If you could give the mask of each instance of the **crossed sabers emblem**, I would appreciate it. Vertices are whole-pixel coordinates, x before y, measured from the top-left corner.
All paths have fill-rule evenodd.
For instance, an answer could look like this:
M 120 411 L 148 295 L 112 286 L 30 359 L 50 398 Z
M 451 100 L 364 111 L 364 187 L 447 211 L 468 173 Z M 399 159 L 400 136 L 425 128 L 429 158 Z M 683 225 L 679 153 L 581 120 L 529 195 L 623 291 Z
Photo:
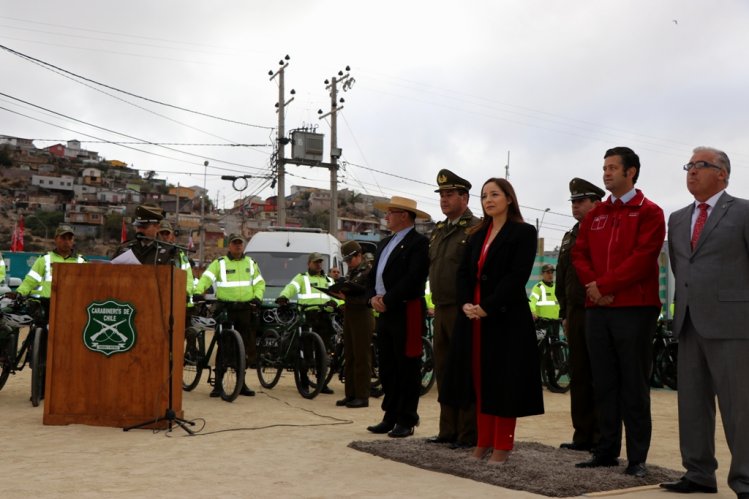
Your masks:
M 117 330 L 117 326 L 127 321 L 129 319 L 125 319 L 112 325 L 108 325 L 101 321 L 97 319 L 92 319 L 103 327 L 101 330 L 95 334 L 91 336 L 90 341 L 96 342 L 98 338 L 102 335 L 106 335 L 105 340 L 112 340 L 112 336 L 115 335 L 119 338 L 120 342 L 126 342 L 128 338 Z

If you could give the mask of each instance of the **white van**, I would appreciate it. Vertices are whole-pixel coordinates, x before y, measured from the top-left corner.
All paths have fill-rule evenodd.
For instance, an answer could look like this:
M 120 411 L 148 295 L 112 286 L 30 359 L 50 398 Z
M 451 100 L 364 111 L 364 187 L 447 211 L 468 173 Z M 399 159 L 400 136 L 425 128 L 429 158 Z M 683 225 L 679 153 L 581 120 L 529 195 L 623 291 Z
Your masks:
M 256 233 L 246 245 L 245 252 L 257 262 L 266 284 L 266 289 L 264 301 L 271 302 L 277 298 L 283 288 L 299 273 L 307 271 L 309 254 L 314 252 L 320 253 L 324 258 L 323 269 L 326 273 L 333 266 L 337 267 L 343 271 L 343 264 L 340 249 L 341 244 L 335 237 L 318 229 L 286 228 L 272 228 L 266 231 Z

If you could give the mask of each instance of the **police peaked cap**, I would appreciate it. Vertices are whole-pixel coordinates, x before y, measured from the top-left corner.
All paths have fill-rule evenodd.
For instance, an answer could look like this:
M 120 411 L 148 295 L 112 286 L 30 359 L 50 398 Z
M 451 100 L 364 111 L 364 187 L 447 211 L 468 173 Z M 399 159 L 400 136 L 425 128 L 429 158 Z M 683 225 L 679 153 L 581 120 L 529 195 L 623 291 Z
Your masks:
M 438 188 L 435 192 L 446 190 L 460 189 L 461 190 L 470 191 L 471 186 L 472 186 L 470 182 L 460 177 L 449 170 L 443 169 L 438 172 L 437 179 Z
M 574 178 L 569 182 L 570 195 L 571 193 L 570 201 L 579 200 L 587 198 L 598 200 L 602 200 L 605 195 L 605 191 L 604 191 L 594 184 L 586 180 L 579 178 Z

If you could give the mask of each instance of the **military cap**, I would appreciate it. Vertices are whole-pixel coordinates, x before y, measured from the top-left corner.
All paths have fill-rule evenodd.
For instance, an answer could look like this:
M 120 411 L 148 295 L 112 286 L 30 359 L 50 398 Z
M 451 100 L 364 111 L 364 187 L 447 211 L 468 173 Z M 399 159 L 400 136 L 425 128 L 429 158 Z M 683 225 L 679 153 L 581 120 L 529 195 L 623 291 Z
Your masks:
M 596 200 L 600 200 L 605 196 L 605 192 L 594 184 L 583 179 L 579 178 L 573 178 L 569 184 L 570 193 L 571 193 L 570 201 L 588 198 Z
M 354 256 L 358 253 L 361 253 L 362 249 L 360 245 L 357 241 L 347 241 L 342 245 L 341 250 L 344 260 L 348 260 Z
M 555 271 L 555 267 L 551 264 L 544 264 L 541 269 L 542 272 L 552 271 L 553 272 Z
M 56 228 L 55 233 L 55 237 L 62 236 L 60 235 L 68 234 L 75 235 L 75 233 L 73 227 L 67 224 L 61 224 Z
M 140 205 L 136 207 L 135 214 L 135 218 L 132 225 L 139 226 L 146 225 L 154 223 L 158 223 L 164 218 L 163 211 L 160 207 L 151 205 Z
M 245 241 L 245 239 L 241 234 L 237 233 L 231 233 L 228 238 L 228 242 L 233 242 L 237 240 L 241 241 L 243 244 Z
M 164 219 L 159 222 L 159 232 L 167 231 L 171 233 L 175 233 L 172 226 L 168 220 Z
M 467 191 L 469 191 L 472 186 L 470 182 L 460 177 L 449 170 L 443 169 L 438 172 L 437 179 L 438 188 L 435 192 L 446 190 L 461 189 Z
M 319 253 L 318 252 L 314 252 L 309 255 L 308 259 L 308 263 L 313 262 L 322 261 L 324 260 L 323 256 Z

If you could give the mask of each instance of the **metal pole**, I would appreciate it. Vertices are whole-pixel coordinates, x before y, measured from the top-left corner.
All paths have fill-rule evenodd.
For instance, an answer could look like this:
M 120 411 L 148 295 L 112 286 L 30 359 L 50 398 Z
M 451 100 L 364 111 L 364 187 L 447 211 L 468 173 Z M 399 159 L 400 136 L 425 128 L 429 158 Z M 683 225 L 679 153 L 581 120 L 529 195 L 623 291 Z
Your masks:
M 200 239 L 199 260 L 201 266 L 205 266 L 204 258 L 205 254 L 205 197 L 207 192 L 206 188 L 207 168 L 210 162 L 206 160 L 204 163 L 204 178 L 203 191 L 201 197 L 201 211 L 200 234 Z
M 277 165 L 277 224 L 282 227 L 286 226 L 285 186 L 285 80 L 285 65 L 278 71 L 279 81 L 278 114 L 278 142 Z
M 336 76 L 332 77 L 331 92 L 331 123 L 330 178 L 330 184 L 331 200 L 329 224 L 329 233 L 338 238 L 337 223 L 337 207 L 338 203 L 337 182 L 338 159 L 337 134 L 337 81 Z

